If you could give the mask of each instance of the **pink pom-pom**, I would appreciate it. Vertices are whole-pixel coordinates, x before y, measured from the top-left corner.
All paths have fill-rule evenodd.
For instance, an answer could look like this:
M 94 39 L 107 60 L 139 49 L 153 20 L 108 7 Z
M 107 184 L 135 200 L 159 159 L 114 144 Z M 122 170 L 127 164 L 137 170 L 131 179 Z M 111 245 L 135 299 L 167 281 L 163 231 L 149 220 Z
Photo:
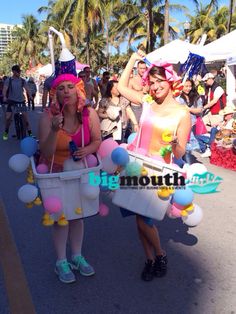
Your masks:
M 60 199 L 58 197 L 54 196 L 48 196 L 47 198 L 43 200 L 43 205 L 46 211 L 50 214 L 57 213 L 61 211 L 62 207 L 62 203 Z
M 178 217 L 176 218 L 181 217 L 181 210 L 180 210 L 176 207 L 173 205 L 172 206 L 170 213 L 173 217 Z
M 87 163 L 89 168 L 92 167 L 96 167 L 97 165 L 97 158 L 92 154 L 90 154 L 86 156 Z
M 109 214 L 109 210 L 108 206 L 103 203 L 101 203 L 99 207 L 99 215 L 103 217 L 107 216 Z
M 45 174 L 48 173 L 49 170 L 47 165 L 45 164 L 39 164 L 36 168 L 37 173 L 41 174 Z

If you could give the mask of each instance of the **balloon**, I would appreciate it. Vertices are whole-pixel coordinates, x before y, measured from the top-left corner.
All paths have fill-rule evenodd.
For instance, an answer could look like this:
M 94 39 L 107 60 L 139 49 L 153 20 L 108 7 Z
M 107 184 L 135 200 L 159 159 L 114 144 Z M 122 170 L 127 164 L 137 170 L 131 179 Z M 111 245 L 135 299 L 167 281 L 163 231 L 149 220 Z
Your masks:
M 45 174 L 49 172 L 48 166 L 45 164 L 39 164 L 36 168 L 37 173 L 41 174 Z
M 85 165 L 83 160 L 75 161 L 71 158 L 67 159 L 66 159 L 63 164 L 63 171 L 69 171 L 76 170 L 80 170 L 85 168 Z
M 19 200 L 20 200 L 25 203 L 29 203 L 34 201 L 38 195 L 38 190 L 36 186 L 29 184 L 25 184 L 27 185 L 23 185 L 18 191 L 18 196 Z
M 179 205 L 185 206 L 191 203 L 192 203 L 193 199 L 193 194 L 192 190 L 188 187 L 186 185 L 185 189 L 180 189 L 175 190 L 175 192 L 172 199 L 173 203 L 175 203 Z
M 131 176 L 140 176 L 142 171 L 142 167 L 139 163 L 134 161 L 135 162 L 131 162 L 127 164 L 125 169 L 126 173 L 126 175 Z
M 101 203 L 99 207 L 99 215 L 103 217 L 107 216 L 109 214 L 109 210 L 108 206 L 103 203 Z
M 127 143 L 130 144 L 133 142 L 137 135 L 137 133 L 131 133 L 127 139 Z
M 207 169 L 203 164 L 199 163 L 195 163 L 190 165 L 189 166 L 186 170 L 187 170 L 187 179 L 191 180 L 191 178 L 192 178 L 194 174 L 202 174 L 208 171 L 207 170 Z
M 90 154 L 86 156 L 87 163 L 89 168 L 94 167 L 96 167 L 98 163 L 97 160 L 97 158 L 92 154 Z
M 92 200 L 94 200 L 99 196 L 100 190 L 99 186 L 95 186 L 87 184 L 83 183 L 85 184 L 80 184 L 80 192 L 81 196 L 83 196 L 85 198 Z
M 35 139 L 31 137 L 25 137 L 20 143 L 20 147 L 23 154 L 27 155 L 29 157 L 33 156 L 37 150 L 38 145 L 36 139 Z
M 182 217 L 183 222 L 190 227 L 193 227 L 198 225 L 202 220 L 203 216 L 203 212 L 201 208 L 196 204 L 194 204 L 194 208 L 192 213 L 191 213 L 187 216 L 186 217 Z
M 128 165 L 129 159 L 129 155 L 127 151 L 123 148 L 121 147 L 117 147 L 112 151 L 111 158 L 113 162 L 114 163 L 121 166 L 126 166 L 127 163 Z
M 11 169 L 16 172 L 21 173 L 25 171 L 29 165 L 30 164 L 30 160 L 29 157 L 24 154 L 14 154 L 9 160 L 8 164 L 10 169 Z
M 62 203 L 60 199 L 56 196 L 47 196 L 43 201 L 43 205 L 46 211 L 50 214 L 57 213 L 61 211 L 62 207 Z
M 113 163 L 112 159 L 111 159 L 110 155 L 107 156 L 102 159 L 102 170 L 108 173 L 109 174 L 113 174 L 117 169 L 117 165 Z
M 101 158 L 103 158 L 111 154 L 113 150 L 119 146 L 118 143 L 111 138 L 109 138 L 103 141 L 102 142 L 99 148 L 97 153 L 99 154 Z

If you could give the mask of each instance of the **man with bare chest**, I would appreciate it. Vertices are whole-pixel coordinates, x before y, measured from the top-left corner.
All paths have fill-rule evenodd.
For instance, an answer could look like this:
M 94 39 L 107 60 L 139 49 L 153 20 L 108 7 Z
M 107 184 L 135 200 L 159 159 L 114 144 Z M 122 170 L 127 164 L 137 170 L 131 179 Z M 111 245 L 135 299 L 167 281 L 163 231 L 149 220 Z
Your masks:
M 136 75 L 130 79 L 129 83 L 129 87 L 130 87 L 134 90 L 141 92 L 144 94 L 148 93 L 149 88 L 148 87 L 146 84 L 144 87 L 143 83 L 142 78 L 147 68 L 145 62 L 143 61 L 139 61 L 137 65 L 137 75 Z M 142 106 L 132 103 L 131 104 L 131 108 L 135 115 L 138 124 L 142 113 Z

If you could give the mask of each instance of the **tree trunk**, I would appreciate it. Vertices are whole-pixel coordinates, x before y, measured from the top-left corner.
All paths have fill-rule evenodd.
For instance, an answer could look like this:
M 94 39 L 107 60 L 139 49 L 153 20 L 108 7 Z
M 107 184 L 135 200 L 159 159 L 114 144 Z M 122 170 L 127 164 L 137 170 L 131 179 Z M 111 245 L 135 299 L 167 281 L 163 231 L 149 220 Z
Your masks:
M 106 35 L 106 60 L 107 58 L 106 62 L 107 66 L 107 70 L 109 70 L 109 24 L 107 20 Z
M 90 44 L 90 31 L 89 29 L 86 37 L 86 62 L 89 66 L 90 64 L 90 54 L 89 50 Z
M 148 18 L 148 30 L 149 34 L 148 41 L 149 43 L 148 48 L 148 52 L 152 52 L 154 49 L 154 42 L 153 25 L 153 15 L 152 10 L 153 6 L 153 2 L 152 0 L 148 0 L 147 4 Z
M 164 45 L 166 45 L 168 43 L 169 39 L 169 0 L 165 0 L 165 4 L 164 19 Z
M 227 28 L 227 33 L 229 33 L 231 29 L 232 18 L 233 12 L 233 8 L 234 0 L 230 0 L 229 11 L 229 16 Z

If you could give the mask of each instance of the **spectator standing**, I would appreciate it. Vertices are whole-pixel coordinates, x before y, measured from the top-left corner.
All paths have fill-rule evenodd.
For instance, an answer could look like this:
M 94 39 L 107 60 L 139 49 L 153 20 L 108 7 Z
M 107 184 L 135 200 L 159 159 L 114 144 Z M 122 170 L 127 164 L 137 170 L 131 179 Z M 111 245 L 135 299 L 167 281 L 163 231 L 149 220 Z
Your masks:
M 34 81 L 34 78 L 32 77 L 31 76 L 28 80 L 27 85 L 28 89 L 28 93 L 30 94 L 27 95 L 28 101 L 28 108 L 30 109 L 32 103 L 32 110 L 36 109 L 35 108 L 35 98 L 37 91 L 37 87 Z
M 101 97 L 102 98 L 106 96 L 106 92 L 108 83 L 110 79 L 110 73 L 111 72 L 105 71 L 102 76 L 102 79 L 99 81 L 98 86 L 100 91 Z M 117 81 L 117 79 L 113 80 L 116 81 Z
M 29 124 L 26 105 L 25 102 L 25 98 L 24 93 L 25 91 L 28 96 L 29 92 L 26 81 L 20 76 L 21 72 L 19 65 L 15 65 L 12 67 L 12 71 L 13 75 L 4 82 L 3 93 L 3 101 L 8 103 L 7 104 L 5 124 L 5 130 L 3 134 L 3 140 L 7 140 L 10 126 L 11 125 L 13 112 L 16 105 L 20 105 L 26 124 L 26 128 L 28 129 L 28 133 L 31 137 L 32 133 Z

